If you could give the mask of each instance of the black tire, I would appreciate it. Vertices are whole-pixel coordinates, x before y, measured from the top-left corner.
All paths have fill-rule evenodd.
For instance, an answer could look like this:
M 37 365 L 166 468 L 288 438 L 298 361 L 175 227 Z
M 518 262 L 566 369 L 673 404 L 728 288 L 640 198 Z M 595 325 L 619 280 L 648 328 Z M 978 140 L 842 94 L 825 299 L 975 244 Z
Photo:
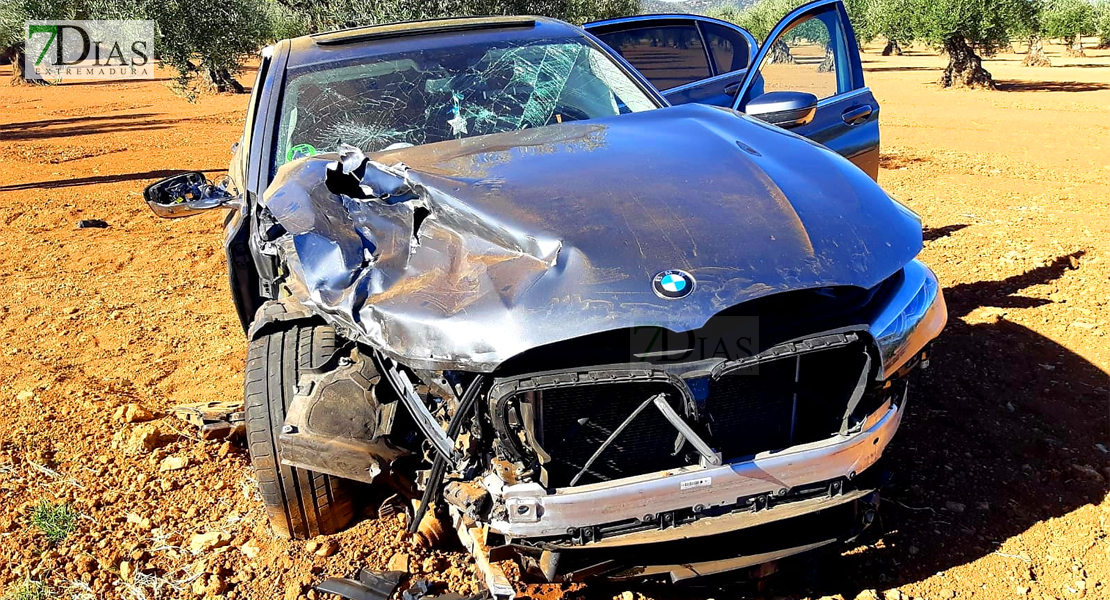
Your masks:
M 297 539 L 306 539 L 338 532 L 353 519 L 353 505 L 343 480 L 324 474 L 282 465 L 279 458 L 279 435 L 301 371 L 322 366 L 332 355 L 337 347 L 335 330 L 327 326 L 306 324 L 271 333 L 251 342 L 246 365 L 245 386 L 245 413 L 248 448 L 256 474 L 260 493 L 273 529 L 280 535 Z

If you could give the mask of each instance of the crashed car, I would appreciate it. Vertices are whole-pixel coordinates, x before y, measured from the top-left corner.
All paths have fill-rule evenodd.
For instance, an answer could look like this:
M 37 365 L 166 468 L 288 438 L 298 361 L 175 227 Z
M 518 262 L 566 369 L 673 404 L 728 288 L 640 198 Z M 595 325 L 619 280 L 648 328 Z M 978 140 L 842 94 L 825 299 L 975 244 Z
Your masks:
M 511 597 L 514 590 L 496 563 L 515 558 L 526 575 L 549 581 L 687 578 L 739 569 L 850 540 L 873 519 L 885 473 L 879 461 L 906 411 L 909 373 L 928 360 L 929 345 L 946 323 L 946 308 L 936 278 L 916 257 L 922 248 L 921 219 L 878 187 L 878 105 L 864 83 L 855 37 L 839 0 L 820 0 L 788 14 L 761 46 L 732 24 L 686 15 L 639 16 L 579 26 L 539 17 L 467 18 L 366 27 L 282 41 L 266 49 L 227 180 L 216 185 L 191 172 L 150 185 L 144 196 L 156 215 L 178 218 L 215 208 L 230 209 L 225 238 L 232 296 L 250 343 L 245 378 L 245 419 L 250 455 L 274 530 L 297 539 L 335 532 L 352 520 L 354 494 L 395 495 L 411 511 L 411 529 L 434 519 L 459 531 L 495 597 Z

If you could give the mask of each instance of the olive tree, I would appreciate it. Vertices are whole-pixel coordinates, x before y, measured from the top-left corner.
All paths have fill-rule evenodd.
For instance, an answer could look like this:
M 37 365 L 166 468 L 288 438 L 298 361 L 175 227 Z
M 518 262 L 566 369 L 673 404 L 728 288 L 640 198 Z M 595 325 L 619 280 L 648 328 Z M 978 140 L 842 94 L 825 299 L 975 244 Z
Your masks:
M 709 16 L 732 22 L 745 29 L 761 42 L 765 42 L 771 31 L 778 22 L 795 8 L 805 3 L 805 0 L 760 0 L 741 10 L 732 6 L 721 6 L 709 11 Z M 773 63 L 790 63 L 794 61 L 787 44 L 781 40 L 776 40 L 769 53 L 769 60 Z
M 911 43 L 914 39 L 914 33 L 912 25 L 913 18 L 912 11 L 914 7 L 912 3 L 905 0 L 863 0 L 862 6 L 858 10 L 863 13 L 864 17 L 858 20 L 866 29 L 862 37 L 866 39 L 872 39 L 878 36 L 885 38 L 886 44 L 881 52 L 883 56 L 902 54 L 902 45 Z M 853 25 L 858 29 L 862 25 L 856 25 L 857 18 L 852 14 Z
M 149 2 L 152 7 L 148 14 L 157 21 L 160 34 L 159 50 L 162 61 L 179 71 L 178 83 L 186 87 L 197 74 L 204 74 L 219 91 L 243 91 L 243 87 L 234 79 L 244 59 L 270 41 L 325 31 L 367 25 L 432 18 L 480 15 L 537 14 L 555 17 L 577 23 L 639 13 L 639 0 L 550 0 L 536 4 L 519 0 L 170 0 L 134 0 Z
M 1031 16 L 1028 0 L 905 0 L 912 3 L 912 26 L 915 37 L 942 49 L 949 59 L 939 83 L 943 87 L 996 88 L 992 76 L 983 66 L 979 52 L 992 53 L 1010 44 L 1011 33 L 1021 29 Z
M 12 85 L 25 82 L 24 62 L 25 22 L 29 20 L 56 20 L 76 18 L 76 10 L 74 5 L 68 2 L 43 2 L 36 0 L 2 0 L 0 4 L 0 58 L 10 61 L 13 67 Z M 34 83 L 47 83 L 41 80 L 35 80 Z
M 810 0 L 761 0 L 742 9 L 732 5 L 717 5 L 706 12 L 709 16 L 734 23 L 747 30 L 759 41 L 764 41 L 776 24 L 792 11 Z M 866 22 L 868 16 L 866 8 L 868 0 L 845 0 L 845 5 L 850 17 L 856 37 L 860 47 L 875 36 Z M 791 32 L 789 39 L 805 39 L 812 42 L 828 44 L 828 30 L 815 23 L 805 23 Z M 768 59 L 774 63 L 785 63 L 794 62 L 789 47 L 784 40 L 776 40 Z M 831 70 L 834 58 L 831 48 L 826 48 L 826 59 L 819 68 L 823 70 Z
M 0 0 L 0 57 L 10 61 L 13 66 L 13 84 L 25 81 L 24 65 L 26 21 L 35 20 L 103 20 L 142 19 L 145 11 L 141 3 L 146 0 L 54 0 L 47 2 L 40 0 Z M 34 80 L 34 83 L 49 83 L 42 80 Z
M 244 60 L 272 39 L 271 32 L 270 9 L 266 0 L 150 0 L 148 17 L 156 22 L 159 35 L 156 44 L 159 60 L 178 71 L 177 82 L 183 89 L 190 90 L 198 75 L 205 77 L 218 92 L 244 92 L 244 88 L 236 79 Z
M 1100 0 L 1095 6 L 1095 25 L 1096 33 L 1099 38 L 1099 48 L 1110 48 L 1110 0 Z
M 287 15 L 303 27 L 302 33 L 313 33 L 349 27 L 432 18 L 471 16 L 533 14 L 552 17 L 578 24 L 590 21 L 620 16 L 634 15 L 640 12 L 640 0 L 550 0 L 539 2 L 529 2 L 521 0 L 346 0 L 276 0 L 283 10 L 282 15 Z
M 1067 45 L 1067 55 L 1072 56 L 1085 56 L 1082 44 L 1082 36 L 1097 33 L 1095 5 L 1087 0 L 1048 0 L 1043 12 L 1042 21 L 1045 35 L 1051 38 L 1058 38 L 1064 40 Z
M 1043 45 L 1044 28 L 1043 19 L 1045 12 L 1045 0 L 1028 0 L 1026 8 L 1027 12 L 1026 18 L 1017 23 L 1011 32 L 1014 37 L 1026 39 L 1028 49 L 1022 62 L 1022 66 L 1033 67 L 1051 67 L 1051 62 L 1045 53 Z

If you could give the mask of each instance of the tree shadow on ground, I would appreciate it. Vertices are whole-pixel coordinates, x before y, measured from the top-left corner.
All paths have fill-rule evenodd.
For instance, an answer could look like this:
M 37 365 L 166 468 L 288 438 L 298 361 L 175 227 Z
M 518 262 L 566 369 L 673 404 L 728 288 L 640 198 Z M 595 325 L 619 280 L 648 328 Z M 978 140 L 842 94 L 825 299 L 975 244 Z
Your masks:
M 22 122 L 0 123 L 0 132 L 5 132 L 4 139 L 17 139 L 9 136 L 9 132 L 25 132 L 53 127 L 83 124 L 84 125 L 101 121 L 113 121 L 117 122 L 124 118 L 133 119 L 147 119 L 156 115 L 153 113 L 139 113 L 141 114 L 117 115 L 96 115 L 65 117 Z
M 1067 81 L 1041 81 L 1007 80 L 996 79 L 995 84 L 1000 91 L 1013 92 L 1034 92 L 1038 91 L 1057 92 L 1085 92 L 1098 91 L 1110 89 L 1110 83 Z
M 94 176 L 48 181 L 25 183 L 0 186 L 0 192 L 36 189 L 50 189 L 79 186 L 109 184 L 141 180 L 156 180 L 186 172 L 182 170 L 162 170 L 113 175 Z M 205 174 L 222 172 L 226 170 L 221 168 L 212 168 L 198 171 Z
M 923 156 L 914 156 L 898 153 L 883 152 L 880 156 L 880 167 L 884 169 L 900 169 L 911 165 L 930 162 L 928 158 Z
M 134 120 L 137 115 L 122 115 L 111 120 L 107 117 L 79 117 L 71 119 L 56 119 L 60 122 L 73 121 L 71 125 L 53 126 L 40 126 L 33 122 L 11 124 L 11 128 L 3 131 L 2 136 L 5 141 L 23 141 L 39 139 L 52 139 L 110 133 L 137 131 L 151 131 L 169 128 L 187 119 L 160 119 Z
M 953 224 L 940 227 L 925 227 L 923 230 L 923 237 L 924 241 L 928 242 L 948 236 L 969 226 L 968 224 Z
M 884 72 L 935 71 L 943 71 L 943 67 L 932 67 L 907 65 L 905 66 L 892 66 L 870 67 L 865 67 L 864 72 Z

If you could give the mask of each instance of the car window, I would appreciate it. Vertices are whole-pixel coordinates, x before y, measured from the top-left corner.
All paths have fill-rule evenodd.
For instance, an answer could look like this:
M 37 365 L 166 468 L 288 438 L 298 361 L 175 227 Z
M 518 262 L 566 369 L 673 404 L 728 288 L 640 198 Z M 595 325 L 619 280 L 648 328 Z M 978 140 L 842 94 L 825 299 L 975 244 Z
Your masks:
M 659 90 L 666 90 L 706 78 L 711 75 L 707 56 L 699 33 L 693 24 L 640 28 L 598 35 L 600 39 L 623 56 Z
M 826 98 L 848 90 L 845 83 L 850 70 L 844 37 L 835 10 L 805 18 L 773 41 L 759 67 L 759 76 L 762 80 L 762 93 L 777 91 L 795 91 L 812 93 L 820 99 Z
M 604 52 L 575 37 L 550 40 L 515 40 L 432 48 L 395 54 L 362 56 L 342 62 L 318 64 L 290 70 L 279 113 L 278 136 L 272 171 L 289 160 L 335 149 L 338 140 L 370 152 L 636 112 L 658 108 L 656 102 Z
M 709 22 L 703 22 L 702 26 L 706 43 L 709 47 L 714 64 L 718 73 L 725 73 L 746 68 L 748 63 L 750 50 L 747 40 L 739 33 L 725 26 Z

